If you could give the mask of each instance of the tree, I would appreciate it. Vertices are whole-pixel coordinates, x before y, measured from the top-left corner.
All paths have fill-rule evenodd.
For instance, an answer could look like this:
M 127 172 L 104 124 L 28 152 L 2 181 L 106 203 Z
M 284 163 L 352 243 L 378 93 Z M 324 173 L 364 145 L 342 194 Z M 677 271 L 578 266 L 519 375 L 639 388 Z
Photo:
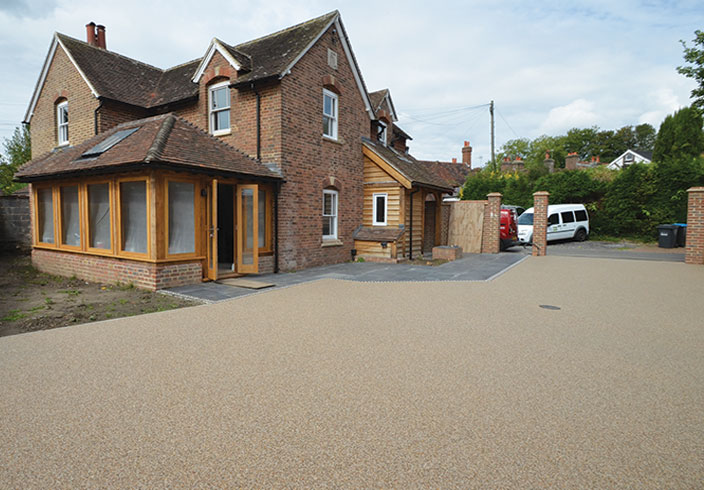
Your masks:
M 702 129 L 702 117 L 699 112 L 686 106 L 673 114 L 667 116 L 661 125 L 656 138 L 653 161 L 662 161 L 668 159 L 687 159 L 700 156 L 704 150 L 704 133 Z
M 16 128 L 11 138 L 6 138 L 3 145 L 5 150 L 4 155 L 0 155 L 0 190 L 7 194 L 11 193 L 27 185 L 25 184 L 13 182 L 14 175 L 20 166 L 31 159 L 31 145 L 30 134 L 27 126 L 23 126 Z
M 634 149 L 647 152 L 652 152 L 654 148 L 656 136 L 656 130 L 649 124 L 645 123 L 636 126 L 634 130 L 635 140 L 635 147 Z
M 677 71 L 683 75 L 694 80 L 699 85 L 691 91 L 691 96 L 693 100 L 692 106 L 701 112 L 704 108 L 704 32 L 695 29 L 695 37 L 693 41 L 693 45 L 690 49 L 683 40 L 680 41 L 683 46 L 684 52 L 683 56 L 685 61 L 691 65 L 687 66 L 681 66 L 677 67 Z

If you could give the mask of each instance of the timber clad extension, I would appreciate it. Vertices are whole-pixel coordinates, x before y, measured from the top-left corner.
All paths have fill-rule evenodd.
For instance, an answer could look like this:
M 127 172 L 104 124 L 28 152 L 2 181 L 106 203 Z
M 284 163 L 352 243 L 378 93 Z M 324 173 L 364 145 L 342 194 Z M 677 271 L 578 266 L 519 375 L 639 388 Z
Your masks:
M 450 193 L 454 185 L 408 154 L 409 135 L 396 125 L 397 118 L 389 90 L 368 93 L 338 12 L 333 12 L 258 39 L 235 45 L 213 38 L 202 57 L 164 71 L 106 49 L 105 27 L 87 24 L 87 43 L 56 32 L 25 117 L 32 137 L 33 158 L 15 176 L 30 185 L 34 264 L 49 272 L 78 275 L 89 280 L 131 282 L 141 287 L 154 289 L 236 275 L 291 270 L 349 260 L 356 254 L 379 260 L 397 261 L 420 254 L 440 241 L 440 205 L 443 193 Z

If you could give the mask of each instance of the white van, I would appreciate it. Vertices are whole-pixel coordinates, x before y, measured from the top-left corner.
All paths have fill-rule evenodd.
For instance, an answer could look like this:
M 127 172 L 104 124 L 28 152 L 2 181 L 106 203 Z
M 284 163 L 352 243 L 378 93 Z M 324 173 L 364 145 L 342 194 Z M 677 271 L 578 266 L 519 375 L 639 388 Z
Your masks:
M 548 205 L 548 212 L 547 241 L 566 239 L 573 239 L 579 241 L 583 241 L 587 239 L 589 232 L 589 218 L 585 207 L 581 204 L 562 204 L 560 205 Z M 531 207 L 518 217 L 518 238 L 520 243 L 532 243 L 533 233 L 533 226 L 534 208 Z

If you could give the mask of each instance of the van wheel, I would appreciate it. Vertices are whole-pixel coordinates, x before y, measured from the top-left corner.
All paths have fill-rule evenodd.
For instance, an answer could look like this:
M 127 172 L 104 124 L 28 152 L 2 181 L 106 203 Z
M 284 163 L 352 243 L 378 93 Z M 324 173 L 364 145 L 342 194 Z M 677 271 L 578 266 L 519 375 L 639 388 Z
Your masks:
M 579 242 L 582 242 L 586 240 L 587 236 L 586 230 L 582 228 L 579 228 L 575 234 L 574 239 Z

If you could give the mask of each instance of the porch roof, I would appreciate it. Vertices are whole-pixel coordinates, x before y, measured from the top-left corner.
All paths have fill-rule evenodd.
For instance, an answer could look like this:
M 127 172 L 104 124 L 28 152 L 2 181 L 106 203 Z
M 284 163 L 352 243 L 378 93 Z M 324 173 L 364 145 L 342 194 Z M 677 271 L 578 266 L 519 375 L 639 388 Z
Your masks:
M 235 148 L 212 136 L 174 114 L 166 114 L 119 125 L 76 146 L 58 148 L 23 165 L 15 175 L 15 179 L 21 182 L 29 182 L 62 175 L 73 175 L 78 176 L 96 173 L 116 173 L 135 166 L 144 168 L 169 166 L 176 170 L 197 170 L 254 177 L 262 179 L 282 179 L 280 175 L 271 170 L 264 164 L 256 161 Z M 111 146 L 106 145 L 130 129 L 137 129 Z M 101 144 L 107 147 L 103 152 L 93 150 Z

